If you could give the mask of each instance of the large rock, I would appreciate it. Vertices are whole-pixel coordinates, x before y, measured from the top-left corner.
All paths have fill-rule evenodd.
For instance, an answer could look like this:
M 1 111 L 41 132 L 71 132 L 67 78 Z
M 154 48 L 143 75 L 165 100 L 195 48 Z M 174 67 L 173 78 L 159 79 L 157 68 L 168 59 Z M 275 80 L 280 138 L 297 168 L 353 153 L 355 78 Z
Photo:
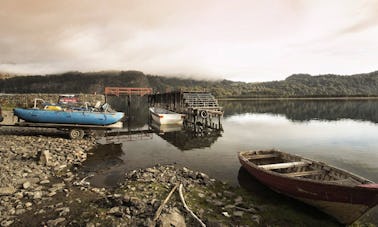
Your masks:
M 42 197 L 42 193 L 43 195 L 42 191 L 37 191 L 33 193 L 33 199 L 36 200 L 43 198 Z
M 31 184 L 29 183 L 31 182 L 27 181 L 23 183 L 23 188 L 25 189 L 29 188 Z
M 160 223 L 159 223 L 161 227 L 169 227 L 173 226 L 178 227 L 186 227 L 185 218 L 183 217 L 178 209 L 174 208 L 170 213 L 166 214 L 162 214 L 160 218 Z

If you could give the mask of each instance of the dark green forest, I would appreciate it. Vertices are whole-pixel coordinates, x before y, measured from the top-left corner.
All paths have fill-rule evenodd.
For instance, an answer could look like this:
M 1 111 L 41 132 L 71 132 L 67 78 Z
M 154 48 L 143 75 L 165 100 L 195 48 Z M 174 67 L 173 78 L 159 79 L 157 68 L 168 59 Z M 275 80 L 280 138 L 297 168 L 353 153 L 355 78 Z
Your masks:
M 299 121 L 322 120 L 331 121 L 343 119 L 350 119 L 368 121 L 378 123 L 378 114 L 376 110 L 378 107 L 378 102 L 375 100 L 299 100 L 283 100 L 259 100 L 247 101 L 220 101 L 219 103 L 224 109 L 224 117 L 232 116 L 237 114 L 250 113 L 259 113 L 279 115 L 283 115 L 288 119 L 295 121 Z
M 89 73 L 71 72 L 61 74 L 26 76 L 0 77 L 0 93 L 103 93 L 105 87 L 109 86 L 120 87 L 149 87 L 153 88 L 155 92 L 161 92 L 170 91 L 178 89 L 189 90 L 205 90 L 211 92 L 218 98 L 254 98 L 277 97 L 331 97 L 378 96 L 378 71 L 369 73 L 346 76 L 328 74 L 324 75 L 313 76 L 306 74 L 295 74 L 288 77 L 284 80 L 267 82 L 251 83 L 222 80 L 215 81 L 203 80 L 183 79 L 176 77 L 165 77 L 154 75 L 145 74 L 139 71 L 106 71 Z

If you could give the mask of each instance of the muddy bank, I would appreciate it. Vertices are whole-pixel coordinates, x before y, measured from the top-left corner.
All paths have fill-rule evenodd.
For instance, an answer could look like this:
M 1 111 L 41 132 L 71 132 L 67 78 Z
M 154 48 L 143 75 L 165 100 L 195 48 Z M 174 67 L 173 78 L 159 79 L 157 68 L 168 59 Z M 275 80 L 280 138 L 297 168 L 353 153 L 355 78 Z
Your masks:
M 153 225 L 162 226 L 200 226 L 200 222 L 185 208 L 184 204 L 205 224 L 209 226 L 265 226 L 269 225 L 288 226 L 337 226 L 337 223 L 328 218 L 316 216 L 312 217 L 280 204 L 268 204 L 240 187 L 234 187 L 211 178 L 204 173 L 170 165 L 159 165 L 144 169 L 134 170 L 123 174 L 121 183 L 113 188 L 95 188 L 87 182 L 91 175 L 85 176 L 81 170 L 81 163 L 86 160 L 88 155 L 95 155 L 91 149 L 97 145 L 93 137 L 75 141 L 67 139 L 65 135 L 53 129 L 10 128 L 0 127 L 0 222 L 1 226 L 136 226 L 149 226 Z M 164 202 L 170 193 L 171 197 Z

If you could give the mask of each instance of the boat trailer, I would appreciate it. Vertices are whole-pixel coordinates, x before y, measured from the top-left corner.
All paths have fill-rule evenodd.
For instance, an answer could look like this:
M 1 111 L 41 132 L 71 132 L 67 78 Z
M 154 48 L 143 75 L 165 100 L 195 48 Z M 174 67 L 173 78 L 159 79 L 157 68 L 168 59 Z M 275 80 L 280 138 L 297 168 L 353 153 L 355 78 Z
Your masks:
M 43 123 L 21 122 L 17 122 L 13 124 L 0 124 L 0 127 L 4 126 L 9 127 L 26 127 L 47 128 L 53 128 L 64 131 L 67 131 L 70 138 L 71 139 L 81 139 L 86 135 L 93 134 L 91 133 L 95 130 L 106 130 L 106 131 L 114 129 L 118 129 L 123 127 L 123 123 L 121 122 L 117 122 L 113 124 L 109 125 L 92 125 L 70 124 L 65 124 Z

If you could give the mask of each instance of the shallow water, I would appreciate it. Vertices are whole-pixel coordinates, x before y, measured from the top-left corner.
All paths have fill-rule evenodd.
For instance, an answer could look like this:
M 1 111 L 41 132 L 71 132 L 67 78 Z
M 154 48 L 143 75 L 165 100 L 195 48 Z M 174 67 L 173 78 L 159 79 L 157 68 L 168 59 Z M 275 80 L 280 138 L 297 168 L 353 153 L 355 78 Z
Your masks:
M 147 125 L 147 118 L 142 126 L 135 126 L 129 129 L 135 133 L 122 135 L 108 140 L 103 138 L 99 141 L 103 143 L 110 143 L 98 147 L 95 155 L 91 157 L 86 164 L 87 170 L 105 172 L 101 178 L 102 184 L 98 179 L 98 184 L 107 185 L 106 173 L 113 178 L 116 173 L 134 169 L 147 167 L 157 164 L 175 164 L 204 172 L 215 178 L 234 184 L 238 184 L 237 176 L 240 165 L 237 159 L 237 152 L 243 150 L 268 149 L 275 148 L 286 152 L 298 154 L 308 158 L 322 161 L 357 174 L 374 181 L 378 182 L 378 126 L 377 121 L 378 101 L 309 101 L 243 101 L 221 102 L 225 108 L 225 115 L 222 120 L 223 132 L 205 137 L 196 137 L 190 132 L 171 127 L 159 129 L 165 133 L 156 131 L 156 126 L 152 127 Z M 138 119 L 142 124 L 144 119 Z M 139 114 L 145 118 L 146 114 Z M 116 180 L 107 180 L 112 183 Z
M 150 167 L 156 164 L 175 164 L 206 173 L 212 177 L 236 185 L 246 184 L 239 175 L 240 167 L 237 157 L 237 152 L 244 150 L 269 149 L 273 148 L 287 152 L 301 155 L 308 158 L 321 161 L 349 171 L 374 181 L 378 182 L 378 100 L 344 101 L 234 101 L 220 102 L 225 112 L 222 124 L 224 131 L 220 133 L 204 137 L 196 137 L 190 132 L 176 128 L 162 128 L 157 130 L 156 126 L 152 127 L 147 124 L 147 108 L 139 108 L 131 118 L 134 123 L 129 122 L 132 126 L 128 129 L 134 133 L 125 133 L 117 137 L 102 138 L 98 141 L 103 144 L 93 151 L 94 155 L 89 157 L 83 168 L 87 171 L 95 173 L 95 177 L 90 181 L 96 186 L 114 186 L 127 170 Z

